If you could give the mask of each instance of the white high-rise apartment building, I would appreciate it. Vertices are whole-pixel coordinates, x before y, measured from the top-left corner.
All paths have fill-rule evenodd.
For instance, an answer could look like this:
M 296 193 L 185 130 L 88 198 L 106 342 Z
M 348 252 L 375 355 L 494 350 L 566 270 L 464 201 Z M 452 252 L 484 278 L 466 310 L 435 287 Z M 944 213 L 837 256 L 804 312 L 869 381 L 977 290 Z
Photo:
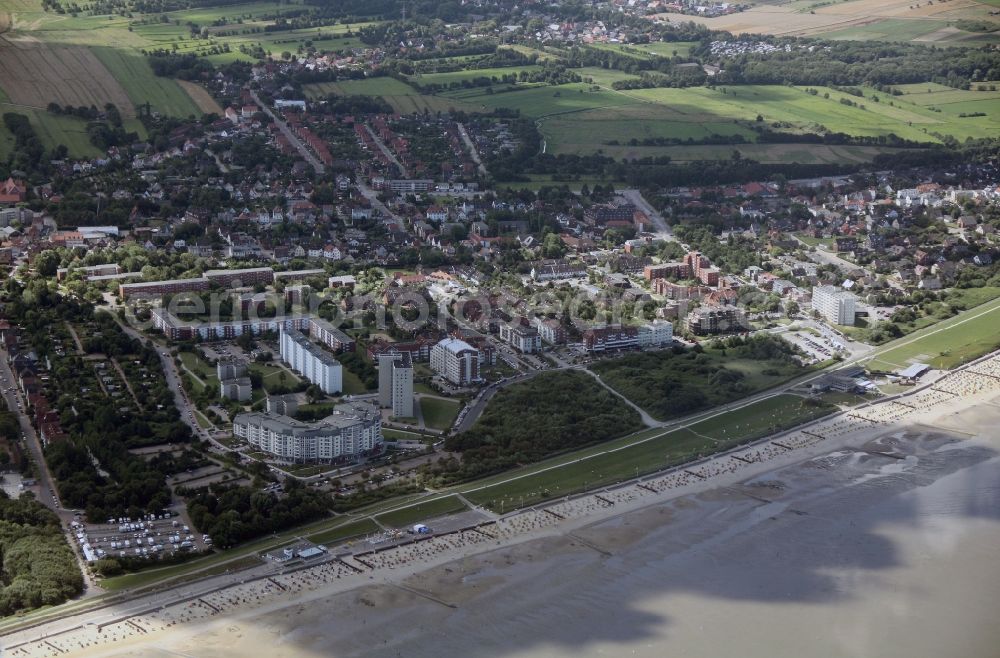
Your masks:
M 449 382 L 457 386 L 464 386 L 480 381 L 479 366 L 479 351 L 467 343 L 456 338 L 444 338 L 431 349 L 430 360 L 431 368 Z
M 814 287 L 812 297 L 812 309 L 818 312 L 830 322 L 839 325 L 853 326 L 855 318 L 855 308 L 857 298 L 854 294 L 830 285 Z
M 393 417 L 409 418 L 414 417 L 413 370 L 410 352 L 400 352 L 391 350 L 378 355 L 379 385 L 379 403 L 381 407 L 391 408 Z
M 342 389 L 342 366 L 335 358 L 320 347 L 312 343 L 299 331 L 295 329 L 283 329 L 280 338 L 280 354 L 283 361 L 294 370 L 302 374 L 308 381 L 319 386 L 324 393 L 330 394 L 339 393 Z
M 671 344 L 673 340 L 673 328 L 671 323 L 666 321 L 656 321 L 648 324 L 639 326 L 637 336 L 637 345 L 640 348 L 653 347 L 662 347 Z

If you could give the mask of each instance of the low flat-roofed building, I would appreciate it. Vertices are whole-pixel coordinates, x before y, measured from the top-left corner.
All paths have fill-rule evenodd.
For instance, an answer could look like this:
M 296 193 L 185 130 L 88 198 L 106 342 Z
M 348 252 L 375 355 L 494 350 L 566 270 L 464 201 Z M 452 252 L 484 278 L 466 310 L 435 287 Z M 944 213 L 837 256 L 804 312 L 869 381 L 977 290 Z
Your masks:
M 254 268 L 215 270 L 209 270 L 203 273 L 203 278 L 207 281 L 228 288 L 236 286 L 251 286 L 260 283 L 269 284 L 274 281 L 274 270 L 270 267 L 259 267 Z
M 192 292 L 208 290 L 210 286 L 208 281 L 202 278 L 193 278 L 191 279 L 181 279 L 147 282 L 128 283 L 119 285 L 119 296 L 124 300 L 142 296 L 158 297 L 168 294 L 174 294 L 182 292 Z

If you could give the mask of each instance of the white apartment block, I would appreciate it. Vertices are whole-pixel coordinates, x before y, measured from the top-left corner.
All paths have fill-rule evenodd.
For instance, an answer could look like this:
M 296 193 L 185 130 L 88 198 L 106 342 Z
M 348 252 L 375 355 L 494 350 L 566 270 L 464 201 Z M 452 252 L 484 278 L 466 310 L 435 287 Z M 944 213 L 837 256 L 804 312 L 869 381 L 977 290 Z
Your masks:
M 637 344 L 639 348 L 658 347 L 663 347 L 672 343 L 673 339 L 673 328 L 671 322 L 660 321 L 656 321 L 652 323 L 638 327 Z
M 317 385 L 325 393 L 330 394 L 339 393 L 342 389 L 342 366 L 333 356 L 311 342 L 299 331 L 295 329 L 282 329 L 280 343 L 280 354 L 283 361 L 294 370 L 300 373 L 310 382 Z
M 378 355 L 379 386 L 379 406 L 392 409 L 392 417 L 409 418 L 414 417 L 413 372 L 411 356 L 409 352 L 388 351 Z
M 362 403 L 336 405 L 331 415 L 315 423 L 304 423 L 283 415 L 262 412 L 240 413 L 233 418 L 233 435 L 246 441 L 252 446 L 286 462 L 329 462 L 340 459 L 356 460 L 380 452 L 383 442 L 380 413 L 373 405 Z
M 220 381 L 220 396 L 224 398 L 244 402 L 248 401 L 252 399 L 252 384 L 249 377 L 240 377 L 236 378 L 226 379 Z
M 818 286 L 813 289 L 812 300 L 812 309 L 820 314 L 833 324 L 853 326 L 855 318 L 855 308 L 857 298 L 854 294 L 834 286 Z
M 445 338 L 432 348 L 430 356 L 430 364 L 432 369 L 446 380 L 457 386 L 465 386 L 480 381 L 479 368 L 480 362 L 479 351 L 464 341 L 454 338 Z
M 527 320 L 523 321 L 515 319 L 510 322 L 504 322 L 499 325 L 499 329 L 500 339 L 509 344 L 522 353 L 534 353 L 541 350 L 541 337 L 538 329 L 527 324 Z

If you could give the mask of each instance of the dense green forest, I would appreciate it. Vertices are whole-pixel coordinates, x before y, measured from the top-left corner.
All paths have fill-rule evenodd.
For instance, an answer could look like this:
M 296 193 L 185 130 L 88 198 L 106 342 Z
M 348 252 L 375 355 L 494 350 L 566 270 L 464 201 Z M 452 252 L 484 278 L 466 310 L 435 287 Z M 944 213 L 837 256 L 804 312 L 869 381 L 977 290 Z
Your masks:
M 456 479 L 466 479 L 539 460 L 554 453 L 577 448 L 632 432 L 642 427 L 639 414 L 585 373 L 577 371 L 561 371 L 542 374 L 526 382 L 515 384 L 497 393 L 471 429 L 446 439 L 446 450 L 462 453 L 461 467 L 448 476 Z
M 29 495 L 12 500 L 0 491 L 0 556 L 2 560 L 2 586 L 0 590 L 0 615 L 8 615 L 18 611 L 48 605 L 55 605 L 81 593 L 83 589 L 83 578 L 55 514 Z
M 238 486 L 220 486 L 211 490 L 205 490 L 189 498 L 188 511 L 191 519 L 197 529 L 211 536 L 215 545 L 224 548 L 235 545 L 245 540 L 274 532 L 320 518 L 330 512 L 332 501 L 327 494 L 310 490 L 297 480 L 288 477 L 285 482 L 285 494 L 279 498 L 275 493 Z

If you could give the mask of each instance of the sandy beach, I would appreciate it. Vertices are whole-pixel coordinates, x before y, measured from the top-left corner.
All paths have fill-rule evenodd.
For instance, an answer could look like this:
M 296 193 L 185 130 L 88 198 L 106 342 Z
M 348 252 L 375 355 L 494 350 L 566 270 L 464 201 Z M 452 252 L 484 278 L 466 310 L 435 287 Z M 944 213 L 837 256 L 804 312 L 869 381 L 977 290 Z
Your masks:
M 267 657 L 372 656 L 754 656 L 988 657 L 1000 655 L 1000 630 L 992 604 L 1000 588 L 1000 393 L 999 361 L 993 360 L 975 370 L 953 374 L 930 390 L 835 418 L 739 453 L 633 487 L 556 505 L 552 512 L 528 511 L 493 527 L 357 558 L 372 568 L 361 573 L 337 562 L 263 585 L 252 583 L 127 621 L 121 628 L 82 629 L 52 640 L 52 650 L 25 645 L 9 655 Z

